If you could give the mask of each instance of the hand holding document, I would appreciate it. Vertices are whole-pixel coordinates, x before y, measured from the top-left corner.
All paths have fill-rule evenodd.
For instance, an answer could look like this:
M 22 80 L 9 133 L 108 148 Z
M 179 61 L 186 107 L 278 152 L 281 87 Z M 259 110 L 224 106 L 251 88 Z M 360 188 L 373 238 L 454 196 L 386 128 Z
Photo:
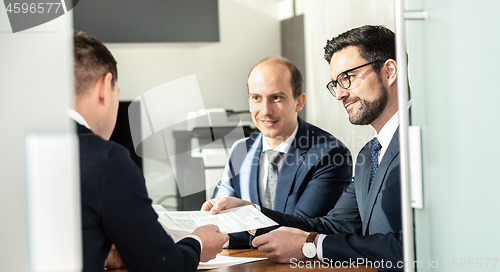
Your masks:
M 222 233 L 226 234 L 268 227 L 273 226 L 278 224 L 263 214 L 251 205 L 244 206 L 221 211 L 220 213 L 213 215 L 206 211 L 170 212 L 166 211 L 163 207 L 157 205 L 153 206 L 159 217 L 158 220 L 166 231 L 176 242 L 192 232 L 199 227 L 208 224 L 217 225 Z M 267 258 L 258 258 L 238 257 L 222 256 L 218 255 L 216 258 L 206 262 L 200 262 L 198 269 L 210 269 L 235 265 L 250 262 L 266 259 Z
M 222 233 L 226 234 L 268 227 L 278 225 L 278 224 L 263 214 L 251 205 L 247 205 L 222 211 L 220 213 L 213 215 L 206 211 L 173 212 L 157 211 L 159 217 L 159 221 L 167 230 L 167 232 L 172 231 L 178 232 L 179 231 L 189 233 L 193 231 L 197 228 L 203 225 L 210 224 L 217 225 Z

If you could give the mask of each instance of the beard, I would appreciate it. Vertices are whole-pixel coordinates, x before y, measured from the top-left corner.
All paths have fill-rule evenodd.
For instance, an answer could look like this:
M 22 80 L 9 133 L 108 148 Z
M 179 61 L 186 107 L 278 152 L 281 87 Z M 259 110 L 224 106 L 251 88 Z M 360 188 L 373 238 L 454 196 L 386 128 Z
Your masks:
M 354 125 L 366 125 L 370 124 L 379 117 L 385 108 L 388 100 L 388 92 L 387 90 L 380 81 L 381 80 L 379 77 L 379 88 L 382 94 L 374 101 L 369 101 L 362 99 L 358 97 L 354 97 L 350 100 L 346 100 L 345 104 L 352 102 L 355 102 L 359 101 L 361 106 L 358 112 L 349 114 L 349 121 Z

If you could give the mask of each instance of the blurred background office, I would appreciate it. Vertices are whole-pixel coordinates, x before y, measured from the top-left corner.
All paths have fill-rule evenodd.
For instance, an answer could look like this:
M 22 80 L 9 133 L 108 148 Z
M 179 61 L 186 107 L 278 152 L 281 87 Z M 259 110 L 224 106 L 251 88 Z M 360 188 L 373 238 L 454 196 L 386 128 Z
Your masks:
M 120 101 L 132 101 L 148 90 L 175 79 L 192 74 L 196 75 L 205 107 L 231 110 L 239 112 L 248 111 L 248 103 L 246 82 L 249 71 L 264 56 L 281 55 L 288 58 L 299 67 L 305 79 L 304 87 L 307 95 L 306 107 L 301 113 L 302 118 L 332 133 L 344 142 L 354 154 L 375 134 L 370 127 L 353 126 L 348 121 L 344 108 L 326 90 L 324 86 L 330 76 L 327 62 L 323 59 L 323 48 L 327 40 L 350 28 L 364 24 L 382 24 L 394 29 L 394 11 L 392 1 L 285 1 L 260 0 L 256 1 L 237 0 L 223 1 L 184 1 L 186 16 L 201 17 L 194 11 L 199 8 L 204 15 L 202 19 L 174 22 L 180 33 L 173 33 L 174 38 L 157 34 L 160 29 L 170 29 L 165 23 L 157 28 L 158 23 L 144 26 L 138 34 L 135 28 L 127 28 L 131 24 L 140 24 L 144 19 L 125 20 L 129 15 L 137 14 L 133 5 L 106 5 L 100 1 L 89 0 L 80 2 L 74 11 L 75 27 L 88 32 L 102 39 L 117 59 L 120 78 Z M 209 196 L 219 178 L 227 156 L 221 159 L 214 155 L 203 162 L 200 154 L 199 162 L 195 159 L 190 161 L 189 166 L 184 165 L 179 171 L 189 171 L 191 175 L 183 181 L 181 173 L 177 173 L 178 182 L 190 182 L 194 179 L 206 178 L 207 192 L 182 199 L 178 198 L 174 172 L 168 159 L 156 160 L 144 156 L 142 162 L 150 196 L 156 204 L 161 204 L 170 209 L 188 210 L 197 209 L 205 198 Z M 167 10 L 158 14 L 160 23 L 171 15 Z M 205 171 L 203 167 L 207 161 L 221 161 Z M 250 114 L 241 113 L 239 117 L 251 125 Z M 342 16 L 331 16 L 339 11 L 356 10 Z M 152 17 L 155 13 L 142 11 L 138 16 Z M 165 101 L 165 107 L 169 107 L 169 101 Z M 102 9 L 96 9 L 95 5 L 100 5 Z M 216 24 L 209 16 L 216 18 Z M 157 42 L 162 39 L 170 42 Z M 193 172 L 202 173 L 197 176 Z
M 409 76 L 412 89 L 412 122 L 422 128 L 423 208 L 415 210 L 417 260 L 422 261 L 421 271 L 431 271 L 430 261 L 438 261 L 439 271 L 453 271 L 460 268 L 495 272 L 500 266 L 499 235 L 497 229 L 500 220 L 494 211 L 500 204 L 496 157 L 500 150 L 497 144 L 500 88 L 496 81 L 500 57 L 495 53 L 500 41 L 500 34 L 494 30 L 500 19 L 496 14 L 500 7 L 500 2 L 493 0 L 474 1 L 470 0 L 408 0 L 407 9 L 427 10 L 427 20 L 408 22 L 406 38 L 409 55 Z M 0 155 L 0 215 L 2 219 L 0 230 L 0 271 L 79 271 L 80 260 L 79 227 L 79 187 L 74 126 L 66 115 L 66 108 L 72 104 L 72 28 L 91 16 L 78 18 L 79 6 L 84 12 L 86 0 L 82 0 L 72 10 L 52 21 L 20 32 L 12 33 L 12 26 L 4 5 L 0 9 L 0 87 L 3 97 L 0 109 L 2 151 Z M 365 24 L 382 24 L 394 30 L 394 0 L 220 0 L 211 2 L 216 8 L 207 8 L 207 13 L 214 12 L 216 19 L 210 36 L 196 41 L 197 34 L 179 41 L 113 41 L 84 29 L 104 41 L 118 61 L 120 101 L 131 101 L 150 89 L 175 79 L 192 74 L 196 75 L 205 107 L 243 112 L 248 110 L 246 83 L 248 72 L 258 60 L 271 55 L 283 55 L 296 64 L 304 74 L 307 103 L 301 117 L 337 136 L 351 149 L 354 157 L 362 146 L 373 137 L 374 131 L 369 127 L 351 126 L 342 105 L 327 92 L 325 85 L 330 79 L 328 63 L 323 59 L 323 50 L 326 40 L 347 30 Z M 173 170 L 169 161 L 144 158 L 141 162 L 150 195 L 155 203 L 160 203 L 174 210 L 187 203 L 179 200 Z M 112 11 L 106 15 L 114 27 L 113 32 L 126 37 L 132 30 L 119 28 L 139 20 L 133 17 L 117 20 Z M 251 116 L 240 113 L 241 119 L 248 122 Z M 145 1 L 126 1 L 138 5 Z

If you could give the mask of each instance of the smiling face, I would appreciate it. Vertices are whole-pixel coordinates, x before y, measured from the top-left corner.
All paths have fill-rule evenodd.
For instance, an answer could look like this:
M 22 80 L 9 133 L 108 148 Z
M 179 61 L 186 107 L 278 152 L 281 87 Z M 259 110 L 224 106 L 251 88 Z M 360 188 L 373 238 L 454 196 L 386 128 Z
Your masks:
M 297 113 L 302 109 L 306 99 L 303 93 L 296 99 L 293 96 L 291 82 L 291 75 L 288 69 L 284 65 L 275 63 L 271 61 L 267 61 L 260 64 L 253 69 L 248 79 L 249 100 L 249 104 L 253 122 L 264 136 L 269 145 L 274 148 L 287 139 L 293 132 L 297 124 Z
M 336 99 L 342 101 L 346 110 L 349 115 L 349 121 L 355 125 L 363 125 L 372 124 L 378 120 L 385 110 L 389 100 L 389 94 L 383 83 L 382 77 L 374 71 L 371 65 L 368 65 L 347 73 L 351 81 L 351 85 L 348 89 L 344 89 L 339 86 L 337 89 Z M 351 46 L 333 54 L 330 65 L 331 78 L 336 79 L 342 72 L 367 63 L 369 62 L 360 56 L 357 47 Z

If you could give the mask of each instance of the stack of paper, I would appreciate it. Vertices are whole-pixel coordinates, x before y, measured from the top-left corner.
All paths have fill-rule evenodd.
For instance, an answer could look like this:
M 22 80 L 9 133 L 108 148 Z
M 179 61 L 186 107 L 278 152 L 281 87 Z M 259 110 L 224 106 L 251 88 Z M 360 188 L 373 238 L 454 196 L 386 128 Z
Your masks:
M 199 269 L 211 269 L 230 266 L 240 264 L 257 261 L 266 259 L 268 258 L 255 258 L 243 257 L 239 257 L 221 256 L 219 254 L 216 258 L 211 260 L 207 262 L 200 262 L 198 268 Z

